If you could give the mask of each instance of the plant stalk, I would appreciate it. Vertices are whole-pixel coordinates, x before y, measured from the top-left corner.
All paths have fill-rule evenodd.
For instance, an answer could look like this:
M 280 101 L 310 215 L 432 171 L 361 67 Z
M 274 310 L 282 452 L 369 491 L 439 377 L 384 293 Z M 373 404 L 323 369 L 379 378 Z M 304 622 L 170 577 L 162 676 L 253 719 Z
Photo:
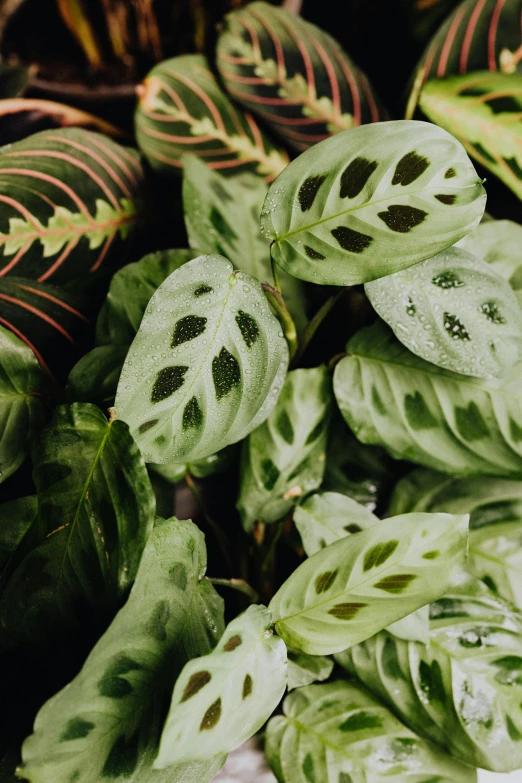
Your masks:
M 282 293 L 267 282 L 263 282 L 262 287 L 282 326 L 284 335 L 287 341 L 289 350 L 290 360 L 292 360 L 297 350 L 297 333 L 295 324 L 288 310 Z

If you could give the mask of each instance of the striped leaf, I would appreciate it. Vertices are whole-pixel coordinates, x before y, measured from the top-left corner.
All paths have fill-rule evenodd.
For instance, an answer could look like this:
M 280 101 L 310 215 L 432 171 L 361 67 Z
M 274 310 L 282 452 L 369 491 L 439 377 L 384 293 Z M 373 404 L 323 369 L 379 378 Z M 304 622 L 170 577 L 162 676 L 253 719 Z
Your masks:
M 427 83 L 421 92 L 420 103 L 422 110 L 431 120 L 447 130 L 460 140 L 470 156 L 501 179 L 518 197 L 522 199 L 522 131 L 519 120 L 522 109 L 522 75 L 505 75 L 498 73 L 481 72 Z
M 39 394 L 42 383 L 42 373 L 33 354 L 22 341 L 11 332 L 0 326 L 0 483 L 14 473 L 26 457 L 31 443 L 44 419 L 44 410 Z
M 435 256 L 408 269 L 366 284 L 365 291 L 378 314 L 389 324 L 396 336 L 410 351 L 438 366 L 463 374 L 481 378 L 503 377 L 522 356 L 522 314 L 517 300 L 507 281 L 484 261 L 461 248 L 450 247 Z
M 266 754 L 279 783 L 410 783 L 476 783 L 476 772 L 445 755 L 429 743 L 417 737 L 407 728 L 385 707 L 359 686 L 341 680 L 324 685 L 313 685 L 297 690 L 287 696 L 283 704 L 283 715 L 272 718 L 267 727 Z
M 139 102 L 136 114 L 136 135 L 138 144 L 153 168 L 164 174 L 171 174 L 182 169 L 182 156 L 187 153 L 193 153 L 205 160 L 211 169 L 227 172 L 252 170 L 270 181 L 284 168 L 288 160 L 286 154 L 274 146 L 261 130 L 252 116 L 235 107 L 221 89 L 206 60 L 202 55 L 184 55 L 159 63 L 149 73 L 139 91 Z
M 255 2 L 227 15 L 217 45 L 217 64 L 224 83 L 231 96 L 243 106 L 256 114 L 291 147 L 301 151 L 337 132 L 366 123 L 385 119 L 385 113 L 375 96 L 367 79 L 331 36 L 294 14 L 264 2 Z
M 152 770 L 170 693 L 179 670 L 192 657 L 209 653 L 223 632 L 223 603 L 208 580 L 201 579 L 206 567 L 206 555 L 203 534 L 189 521 L 173 520 L 158 520 L 144 551 L 135 582 L 127 601 L 93 649 L 77 677 L 39 710 L 34 726 L 34 732 L 23 744 L 21 765 L 17 773 L 30 783 L 71 783 L 92 783 L 119 778 L 128 783 L 183 783 L 188 780 L 207 783 L 217 772 L 225 759 L 221 756 L 201 764 L 178 766 L 159 773 Z
M 143 174 L 137 154 L 96 133 L 76 128 L 66 128 L 41 132 L 0 150 L 0 277 L 12 274 L 40 281 L 63 284 L 93 273 L 111 263 L 122 263 L 126 246 L 124 241 L 143 211 Z
M 488 220 L 482 222 L 464 238 L 457 243 L 458 246 L 485 260 L 503 277 L 508 280 L 510 285 L 514 292 L 520 305 L 522 305 L 522 256 L 520 250 L 522 246 L 522 225 L 509 220 Z
M 321 284 L 352 285 L 388 275 L 432 256 L 454 243 L 477 225 L 484 211 L 485 192 L 465 151 L 458 141 L 441 129 L 427 123 L 411 121 L 394 121 L 363 126 L 338 134 L 306 151 L 290 164 L 272 185 L 266 198 L 261 221 L 263 231 L 272 241 L 272 256 L 283 269 L 299 278 Z
M 468 517 L 442 514 L 410 514 L 393 518 L 393 526 L 386 520 L 358 533 L 335 541 L 304 561 L 284 583 L 270 603 L 277 633 L 290 645 L 309 654 L 323 655 L 341 651 L 363 640 L 444 594 L 457 578 L 466 556 Z
M 343 416 L 362 443 L 382 444 L 394 457 L 407 459 L 434 469 L 457 475 L 492 475 L 515 478 L 522 477 L 522 403 L 520 395 L 522 363 L 518 363 L 504 379 L 481 380 L 468 377 L 442 369 L 414 355 L 395 339 L 392 332 L 382 322 L 358 332 L 347 345 L 350 354 L 338 363 L 334 376 L 334 392 Z
M 146 460 L 157 463 L 191 461 L 208 456 L 229 444 L 242 439 L 265 420 L 274 406 L 286 375 L 288 351 L 279 323 L 273 314 L 259 282 L 245 273 L 234 271 L 231 263 L 221 256 L 202 256 L 185 264 L 169 276 L 150 300 L 139 330 L 127 356 L 118 387 L 116 406 L 119 416 L 128 423 Z
M 413 472 L 398 483 L 390 502 L 390 514 L 400 514 L 416 511 L 429 512 L 470 513 L 470 535 L 469 552 L 466 568 L 502 596 L 522 609 L 522 481 L 505 480 L 486 477 L 461 479 L 455 479 L 433 471 L 420 469 Z
M 522 630 L 522 617 L 513 608 L 486 588 L 481 582 L 470 577 L 430 606 L 430 640 L 428 645 L 397 640 L 383 633 L 337 656 L 337 661 L 357 675 L 379 700 L 389 705 L 402 721 L 417 733 L 446 748 L 459 760 L 472 766 L 502 772 L 514 770 L 522 766 Z

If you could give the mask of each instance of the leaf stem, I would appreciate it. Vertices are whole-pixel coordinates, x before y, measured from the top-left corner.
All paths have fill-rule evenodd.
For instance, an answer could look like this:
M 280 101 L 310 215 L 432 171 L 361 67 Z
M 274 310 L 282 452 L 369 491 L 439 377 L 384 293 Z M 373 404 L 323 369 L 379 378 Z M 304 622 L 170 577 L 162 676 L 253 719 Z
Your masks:
M 263 282 L 262 287 L 268 299 L 281 323 L 286 340 L 289 348 L 290 360 L 292 360 L 297 350 L 297 333 L 295 324 L 288 310 L 283 296 L 280 290 L 276 289 L 267 282 Z
M 292 363 L 295 367 L 299 362 L 319 328 L 330 312 L 348 289 L 343 287 L 339 292 L 333 295 L 327 300 L 323 304 L 306 326 L 300 337 L 297 349 L 293 357 Z
M 237 591 L 247 596 L 251 603 L 256 603 L 259 599 L 257 591 L 243 579 L 234 578 L 230 579 L 220 578 L 204 577 L 208 581 L 214 585 L 228 587 Z
M 270 244 L 270 254 L 271 268 L 275 290 L 282 294 L 282 291 L 279 278 L 278 272 L 277 265 L 272 255 L 271 249 L 274 241 Z
M 210 514 L 202 495 L 197 485 L 188 471 L 184 480 L 192 493 L 201 510 L 204 518 L 207 524 L 217 541 L 226 564 L 230 571 L 234 571 L 230 554 L 230 543 L 219 525 Z

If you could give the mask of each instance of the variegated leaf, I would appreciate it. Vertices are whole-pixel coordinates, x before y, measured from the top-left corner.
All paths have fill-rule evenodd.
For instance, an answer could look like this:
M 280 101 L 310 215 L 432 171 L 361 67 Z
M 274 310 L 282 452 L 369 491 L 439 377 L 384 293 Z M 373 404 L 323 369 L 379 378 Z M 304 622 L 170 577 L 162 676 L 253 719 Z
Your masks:
M 286 153 L 275 147 L 250 114 L 245 114 L 231 103 L 227 95 L 223 92 L 203 55 L 183 55 L 161 62 L 151 70 L 139 90 L 139 102 L 136 114 L 136 135 L 138 144 L 154 169 L 166 175 L 181 172 L 183 154 L 193 153 L 207 161 L 210 168 L 227 173 L 233 171 L 254 171 L 270 181 L 285 167 L 288 159 Z
M 468 516 L 412 514 L 396 517 L 393 522 L 393 529 L 387 520 L 354 535 L 350 535 L 327 546 L 302 563 L 280 588 L 270 603 L 277 633 L 290 645 L 310 654 L 330 654 L 354 645 L 439 597 L 451 586 L 463 565 L 466 554 Z
M 522 616 L 479 581 L 469 577 L 430 606 L 430 631 L 429 644 L 401 642 L 384 633 L 335 657 L 337 661 L 358 677 L 380 700 L 389 705 L 402 721 L 420 735 L 440 744 L 462 762 L 471 766 L 504 772 L 522 767 L 522 713 L 520 706 L 522 699 Z
M 352 285 L 391 274 L 432 256 L 454 243 L 477 225 L 484 211 L 485 191 L 462 145 L 445 131 L 428 123 L 401 120 L 364 126 L 340 133 L 306 151 L 290 164 L 271 186 L 264 204 L 261 222 L 263 231 L 272 241 L 271 255 L 281 267 L 298 278 L 321 284 Z
M 130 349 L 119 381 L 116 405 L 119 416 L 127 422 L 147 461 L 157 463 L 190 461 L 208 456 L 229 444 L 242 439 L 265 420 L 276 403 L 286 373 L 288 352 L 279 323 L 270 310 L 268 302 L 258 281 L 245 273 L 234 271 L 232 265 L 222 256 L 200 256 L 172 273 L 158 289 L 149 303 L 137 335 Z
M 227 15 L 217 45 L 217 64 L 225 86 L 234 99 L 256 114 L 289 145 L 301 151 L 337 132 L 366 123 L 385 119 L 385 113 L 375 96 L 367 79 L 331 36 L 287 10 L 262 2 L 254 2 Z
M 314 682 L 322 682 L 328 679 L 332 672 L 334 664 L 333 659 L 327 656 L 319 656 L 307 654 L 293 648 L 287 648 L 288 663 L 287 667 L 288 679 L 288 691 L 308 685 Z
M 522 402 L 520 394 L 522 363 L 516 364 L 505 378 L 484 380 L 467 377 L 438 367 L 414 355 L 399 342 L 388 327 L 381 322 L 361 330 L 348 343 L 349 354 L 338 363 L 334 375 L 334 390 L 339 407 L 348 424 L 362 442 L 383 445 L 393 457 L 409 460 L 454 475 L 491 475 L 514 478 L 522 476 Z
M 169 714 L 165 726 L 155 767 L 161 769 L 177 763 L 209 759 L 218 754 L 227 753 L 239 746 L 261 728 L 281 700 L 287 684 L 287 660 L 285 643 L 271 631 L 272 619 L 269 610 L 262 606 L 254 605 L 228 625 L 218 646 L 209 655 L 194 659 L 186 664 L 175 685 Z
M 96 133 L 76 128 L 66 128 L 40 132 L 12 145 L 0 148 L 0 277 L 13 274 L 44 282 L 65 283 L 91 275 L 111 263 L 123 263 L 126 245 L 124 241 L 144 210 L 143 171 L 137 154 Z

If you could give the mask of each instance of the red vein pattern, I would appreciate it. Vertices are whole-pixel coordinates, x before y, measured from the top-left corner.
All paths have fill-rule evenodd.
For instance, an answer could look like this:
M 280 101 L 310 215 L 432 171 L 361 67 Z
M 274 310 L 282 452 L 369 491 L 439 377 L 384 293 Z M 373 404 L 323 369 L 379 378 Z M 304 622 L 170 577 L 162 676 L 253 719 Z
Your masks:
M 192 153 L 205 160 L 209 168 L 227 173 L 249 170 L 261 175 L 269 182 L 287 165 L 288 158 L 285 152 L 274 145 L 262 131 L 253 117 L 234 106 L 223 92 L 202 55 L 185 55 L 165 61 L 154 67 L 145 80 L 139 92 L 139 104 L 136 116 L 136 134 L 139 145 L 152 167 L 164 174 L 181 174 L 183 154 Z
M 366 123 L 387 119 L 365 76 L 350 59 L 335 40 L 318 28 L 283 9 L 261 2 L 254 2 L 241 9 L 230 13 L 225 20 L 225 28 L 219 38 L 217 48 L 217 64 L 225 86 L 235 100 L 270 125 L 271 129 L 295 149 L 301 151 L 337 132 Z
M 104 136 L 83 129 L 65 128 L 37 133 L 4 149 L 0 155 L 0 280 L 11 274 L 43 282 L 63 284 L 96 270 L 103 264 L 124 263 L 124 238 L 144 212 L 144 177 L 137 152 L 125 149 Z

